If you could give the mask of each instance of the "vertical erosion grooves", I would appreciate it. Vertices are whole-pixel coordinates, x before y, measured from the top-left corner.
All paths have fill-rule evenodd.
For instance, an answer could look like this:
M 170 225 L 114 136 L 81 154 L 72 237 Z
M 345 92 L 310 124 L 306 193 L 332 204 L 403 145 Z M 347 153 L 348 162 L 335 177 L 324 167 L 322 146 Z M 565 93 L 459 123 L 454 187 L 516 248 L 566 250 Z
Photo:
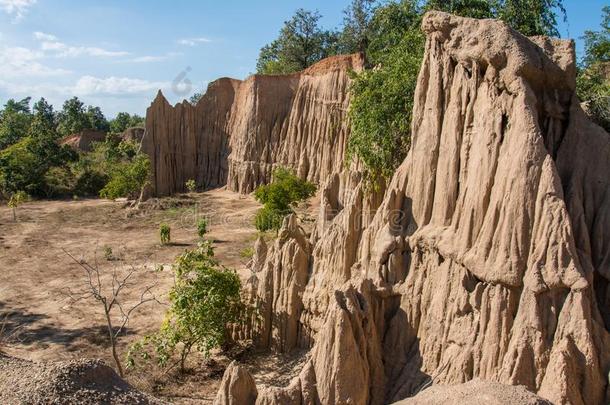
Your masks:
M 607 404 L 610 345 L 609 328 L 610 231 L 610 135 L 587 120 L 576 99 L 573 43 L 567 41 L 524 37 L 499 21 L 466 19 L 435 11 L 426 15 L 422 24 L 428 40 L 415 96 L 412 149 L 386 188 L 373 219 L 356 215 L 366 199 L 356 187 L 356 198 L 344 198 L 348 176 L 331 178 L 325 191 L 319 222 L 312 238 L 306 283 L 294 297 L 300 306 L 297 344 L 311 345 L 309 364 L 290 386 L 262 396 L 269 403 L 281 403 L 280 398 L 292 398 L 294 403 L 389 403 L 412 396 L 431 384 L 460 384 L 476 378 L 525 387 L 556 404 Z M 328 207 L 338 207 L 339 212 L 329 214 Z
M 328 57 L 300 73 L 274 76 L 254 75 L 243 81 L 224 78 L 211 83 L 204 97 L 194 106 L 185 101 L 172 107 L 160 93 L 147 111 L 146 130 L 141 149 L 150 156 L 153 164 L 153 178 L 150 194 L 167 195 L 184 190 L 184 183 L 190 179 L 196 180 L 199 187 L 213 187 L 227 185 L 229 189 L 248 194 L 259 185 L 270 181 L 273 168 L 280 165 L 292 168 L 303 178 L 316 182 L 323 182 L 333 173 L 342 170 L 349 129 L 347 114 L 349 103 L 349 72 L 361 70 L 364 62 L 361 54 Z

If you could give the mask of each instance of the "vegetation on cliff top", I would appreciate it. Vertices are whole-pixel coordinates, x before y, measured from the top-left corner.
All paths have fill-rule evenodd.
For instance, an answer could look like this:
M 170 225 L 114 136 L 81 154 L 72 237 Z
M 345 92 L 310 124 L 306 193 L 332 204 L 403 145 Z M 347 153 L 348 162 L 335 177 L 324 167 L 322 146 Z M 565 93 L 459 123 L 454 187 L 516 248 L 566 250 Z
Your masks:
M 379 178 L 389 178 L 405 156 L 410 146 L 411 114 L 416 81 L 423 55 L 424 36 L 420 28 L 422 15 L 429 10 L 440 10 L 463 16 L 478 18 L 499 18 L 526 35 L 545 35 L 558 36 L 557 21 L 559 16 L 567 17 L 561 0 L 405 0 L 385 2 L 373 0 L 353 0 L 346 10 L 342 28 L 337 31 L 327 31 L 318 26 L 320 14 L 299 10 L 292 19 L 286 22 L 277 39 L 262 49 L 257 66 L 259 73 L 289 73 L 303 69 L 326 56 L 338 53 L 364 52 L 369 69 L 353 75 L 352 98 L 350 113 L 352 130 L 348 146 L 348 160 L 356 159 L 363 163 L 368 180 L 374 185 Z

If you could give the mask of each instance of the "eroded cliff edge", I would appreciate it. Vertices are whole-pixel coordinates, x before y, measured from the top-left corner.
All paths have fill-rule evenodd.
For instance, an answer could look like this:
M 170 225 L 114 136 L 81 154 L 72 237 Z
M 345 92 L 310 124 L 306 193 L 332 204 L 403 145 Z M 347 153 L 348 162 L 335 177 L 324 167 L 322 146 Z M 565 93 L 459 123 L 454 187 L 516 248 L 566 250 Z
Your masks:
M 361 54 L 329 57 L 297 74 L 272 76 L 254 75 L 243 81 L 224 78 L 211 83 L 204 97 L 194 106 L 185 101 L 172 107 L 160 92 L 146 113 L 146 130 L 141 149 L 151 157 L 153 173 L 151 191 L 153 195 L 167 195 L 185 190 L 185 182 L 193 178 L 200 187 L 228 186 L 232 190 L 248 194 L 257 186 L 270 180 L 273 168 L 277 165 L 292 167 L 301 176 L 315 182 L 324 181 L 332 173 L 342 169 L 349 130 L 347 111 L 349 104 L 349 72 L 361 70 L 365 62 Z
M 262 320 L 234 333 L 237 338 L 251 337 L 259 346 L 281 352 L 310 347 L 308 363 L 288 387 L 257 387 L 239 382 L 250 377 L 234 364 L 222 387 L 247 387 L 233 392 L 233 401 L 247 398 L 260 404 L 383 404 L 411 397 L 428 384 L 458 384 L 478 378 L 512 385 L 521 385 L 556 404 L 606 404 L 609 398 L 608 383 L 610 351 L 610 135 L 587 119 L 575 95 L 575 59 L 573 42 L 542 38 L 526 38 L 499 21 L 465 19 L 434 11 L 425 16 L 426 49 L 415 96 L 412 148 L 381 197 L 363 193 L 358 174 L 344 171 L 330 176 L 323 192 L 320 217 L 314 234 L 308 239 L 293 216 L 287 219 L 272 247 L 258 241 L 246 293 L 262 310 Z M 228 395 L 219 395 L 218 403 L 227 403 Z

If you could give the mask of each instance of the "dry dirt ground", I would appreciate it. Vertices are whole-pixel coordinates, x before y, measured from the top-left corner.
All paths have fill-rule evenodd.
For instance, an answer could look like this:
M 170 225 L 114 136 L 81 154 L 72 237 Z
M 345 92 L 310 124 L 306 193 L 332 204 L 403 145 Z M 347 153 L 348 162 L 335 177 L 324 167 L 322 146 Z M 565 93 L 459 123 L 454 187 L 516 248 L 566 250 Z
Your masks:
M 149 201 L 136 211 L 127 208 L 125 203 L 97 199 L 69 201 L 39 201 L 26 203 L 17 209 L 18 221 L 14 222 L 12 210 L 5 206 L 0 206 L 0 319 L 10 340 L 5 350 L 8 354 L 35 361 L 81 358 L 100 358 L 113 366 L 109 351 L 102 307 L 91 298 L 73 303 L 70 298 L 87 289 L 87 279 L 84 271 L 77 261 L 84 261 L 99 268 L 102 274 L 102 283 L 109 291 L 112 271 L 124 272 L 133 267 L 137 269 L 132 285 L 125 290 L 124 304 L 136 303 L 145 287 L 152 286 L 161 303 L 147 303 L 132 315 L 127 329 L 118 346 L 123 358 L 131 343 L 160 326 L 166 307 L 167 293 L 174 282 L 170 264 L 186 249 L 195 247 L 198 240 L 194 224 L 197 217 L 206 216 L 209 222 L 208 238 L 215 241 L 216 256 L 224 265 L 235 269 L 245 278 L 246 248 L 252 246 L 257 234 L 251 222 L 259 205 L 251 196 L 244 196 L 220 189 L 202 193 Z M 139 388 L 176 403 L 205 403 L 212 400 L 227 361 L 223 356 L 209 361 L 194 355 L 188 375 L 180 375 L 173 371 L 165 373 L 151 369 L 127 372 L 127 379 Z M 303 360 L 298 356 L 288 359 L 248 357 L 247 361 L 255 369 L 265 370 L 271 363 L 298 364 Z M 171 226 L 171 245 L 160 246 L 158 227 L 163 221 Z M 261 381 L 275 378 L 264 372 Z

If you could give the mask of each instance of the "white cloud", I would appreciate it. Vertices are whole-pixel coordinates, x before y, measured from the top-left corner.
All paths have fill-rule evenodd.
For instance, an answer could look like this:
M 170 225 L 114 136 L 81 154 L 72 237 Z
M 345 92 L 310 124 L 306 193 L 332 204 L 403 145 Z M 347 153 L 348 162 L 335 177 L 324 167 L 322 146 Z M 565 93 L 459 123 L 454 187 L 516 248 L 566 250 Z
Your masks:
M 100 47 L 72 46 L 68 45 L 62 42 L 54 35 L 41 32 L 34 32 L 33 37 L 42 42 L 40 45 L 42 50 L 50 53 L 54 56 L 60 58 L 77 57 L 81 56 L 104 57 L 120 57 L 129 55 L 129 52 L 121 51 L 111 51 Z
M 35 39 L 43 41 L 56 41 L 57 39 L 57 37 L 51 34 L 49 34 L 41 32 L 34 32 L 33 35 Z
M 14 21 L 19 21 L 27 12 L 30 7 L 36 4 L 37 0 L 0 0 L 0 8 L 6 13 L 10 15 L 14 16 Z
M 126 95 L 133 95 L 146 93 L 160 89 L 168 88 L 170 84 L 166 82 L 153 82 L 145 80 L 121 77 L 115 77 L 101 78 L 90 76 L 84 76 L 80 78 L 72 89 L 73 93 L 79 95 L 109 95 L 113 96 Z
M 63 75 L 70 73 L 67 69 L 54 68 L 44 65 L 40 61 L 45 55 L 40 51 L 35 51 L 27 48 L 19 47 L 12 47 L 0 46 L 0 76 L 5 77 L 28 77 L 32 76 L 39 77 L 43 77 Z
M 117 57 L 129 55 L 129 52 L 121 51 L 112 51 L 97 47 L 94 47 L 70 46 L 58 41 L 43 41 L 41 44 L 41 49 L 48 52 L 53 53 L 53 56 L 63 58 L 84 56 L 103 57 Z
M 177 42 L 178 44 L 188 46 L 195 46 L 201 43 L 209 43 L 213 41 L 209 39 L 203 37 L 200 37 L 196 38 L 189 38 L 179 39 Z
M 132 59 L 131 59 L 127 62 L 140 63 L 145 63 L 158 62 L 163 61 L 168 59 L 168 58 L 167 54 L 166 56 L 146 56 L 136 57 Z
M 152 97 L 156 91 L 160 89 L 165 90 L 169 89 L 172 84 L 165 82 L 156 82 L 139 79 L 123 77 L 115 77 L 101 78 L 90 76 L 83 76 L 71 85 L 63 85 L 55 83 L 46 82 L 28 83 L 4 80 L 0 79 L 0 89 L 5 90 L 8 94 L 15 95 L 28 95 L 36 97 L 40 96 L 65 98 L 74 96 L 85 97 L 93 97 L 97 96 L 102 98 L 111 97 L 122 98 L 136 96 L 148 96 Z

